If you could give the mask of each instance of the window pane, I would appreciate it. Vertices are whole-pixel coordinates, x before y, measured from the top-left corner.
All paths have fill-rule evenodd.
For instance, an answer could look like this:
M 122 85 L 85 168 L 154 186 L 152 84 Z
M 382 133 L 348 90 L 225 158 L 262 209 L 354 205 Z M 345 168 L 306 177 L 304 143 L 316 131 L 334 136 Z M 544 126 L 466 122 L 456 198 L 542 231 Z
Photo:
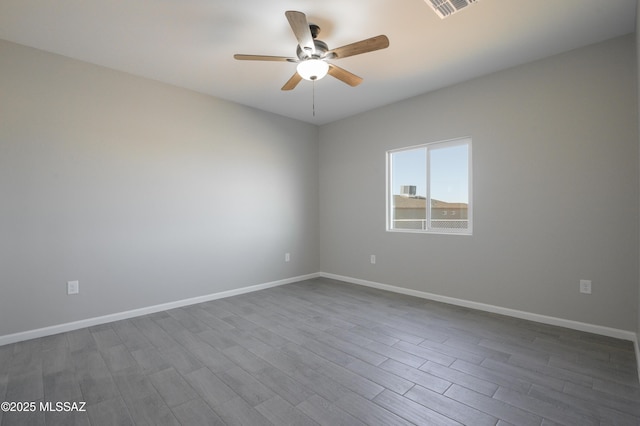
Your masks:
M 422 230 L 426 229 L 426 147 L 395 152 L 391 154 L 391 189 L 393 206 L 391 210 L 391 229 L 411 229 Z
M 466 143 L 453 145 L 433 146 L 429 148 L 429 195 L 431 202 L 430 227 L 439 230 L 447 230 L 468 229 L 469 178 L 469 147 Z
M 466 138 L 426 144 L 388 152 L 387 213 L 388 220 L 387 229 L 420 232 L 471 234 L 472 230 L 471 197 L 471 138 Z

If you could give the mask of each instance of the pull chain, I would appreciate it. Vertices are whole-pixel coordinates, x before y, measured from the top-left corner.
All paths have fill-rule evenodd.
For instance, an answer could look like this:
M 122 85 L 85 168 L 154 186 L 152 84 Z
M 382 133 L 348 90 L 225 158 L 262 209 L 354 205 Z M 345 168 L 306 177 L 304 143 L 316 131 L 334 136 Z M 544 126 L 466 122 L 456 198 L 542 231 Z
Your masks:
M 313 82 L 313 86 L 312 93 L 313 91 L 312 98 L 312 109 L 313 117 L 315 117 L 315 85 L 316 81 L 314 78 Z

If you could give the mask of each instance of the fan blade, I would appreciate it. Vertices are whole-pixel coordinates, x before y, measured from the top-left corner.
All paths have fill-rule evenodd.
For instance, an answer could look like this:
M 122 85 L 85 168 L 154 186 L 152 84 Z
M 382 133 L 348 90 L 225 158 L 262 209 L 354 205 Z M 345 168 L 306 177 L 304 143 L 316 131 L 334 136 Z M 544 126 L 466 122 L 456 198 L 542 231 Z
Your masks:
M 285 14 L 301 49 L 311 55 L 315 53 L 315 46 L 308 22 L 304 13 L 296 11 L 287 11 Z
M 278 56 L 253 55 L 244 54 L 235 54 L 234 57 L 237 60 L 245 60 L 268 61 L 280 61 L 297 62 L 297 59 Z
M 302 77 L 296 72 L 285 84 L 281 89 L 281 90 L 285 91 L 294 89 L 302 79 Z
M 362 78 L 356 75 L 349 72 L 344 69 L 332 64 L 329 64 L 328 74 L 341 81 L 353 87 L 359 85 L 363 80 Z
M 333 54 L 333 57 L 338 58 L 343 58 L 386 48 L 389 46 L 389 41 L 386 35 L 380 35 L 375 37 L 374 37 L 357 42 L 334 49 L 330 50 L 327 55 Z

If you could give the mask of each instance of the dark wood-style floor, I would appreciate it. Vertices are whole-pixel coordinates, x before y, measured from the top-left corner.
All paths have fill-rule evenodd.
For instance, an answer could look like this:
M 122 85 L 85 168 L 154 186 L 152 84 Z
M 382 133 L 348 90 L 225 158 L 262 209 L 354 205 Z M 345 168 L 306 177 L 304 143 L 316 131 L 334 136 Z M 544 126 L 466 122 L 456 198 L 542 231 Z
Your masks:
M 86 402 L 86 412 L 33 411 L 0 413 L 1 425 L 128 425 L 180 424 L 185 425 L 396 425 L 405 424 L 428 425 L 640 425 L 640 392 L 632 343 L 534 323 L 324 279 L 317 279 L 0 347 L 0 401 Z

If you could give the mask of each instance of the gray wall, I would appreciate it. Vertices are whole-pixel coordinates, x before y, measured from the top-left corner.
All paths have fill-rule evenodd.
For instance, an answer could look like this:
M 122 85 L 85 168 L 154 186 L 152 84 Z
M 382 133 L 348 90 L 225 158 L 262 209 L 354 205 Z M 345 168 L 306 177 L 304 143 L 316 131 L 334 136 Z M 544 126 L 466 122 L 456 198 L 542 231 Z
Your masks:
M 638 329 L 639 189 L 635 43 L 633 34 L 476 79 L 324 126 L 320 130 L 320 267 L 323 272 L 545 315 L 631 331 Z M 464 136 L 473 137 L 474 236 L 424 235 L 385 232 L 385 150 Z M 579 295 L 579 279 L 593 280 L 593 295 Z M 377 263 L 371 266 L 368 255 L 377 254 Z
M 18 332 L 259 284 L 317 272 L 318 174 L 317 127 L 159 83 L 2 41 L 0 43 L 0 336 Z M 80 280 L 80 295 L 66 296 L 66 281 Z M 284 252 L 291 252 L 291 263 L 284 263 Z
M 0 334 L 9 334 L 322 271 L 509 308 L 640 332 L 639 254 L 638 139 L 637 121 L 635 39 L 628 36 L 463 83 L 318 128 L 313 126 L 166 85 L 9 43 L 0 41 Z M 474 236 L 416 235 L 385 232 L 385 150 L 461 136 L 473 136 Z M 578 294 L 578 280 L 593 279 L 592 296 Z M 80 280 L 79 296 L 65 295 L 66 280 Z M 283 263 L 283 253 L 292 252 L 292 262 Z M 369 264 L 369 254 L 377 254 L 377 265 Z
M 638 1 L 636 7 L 636 59 L 637 61 L 636 66 L 636 70 L 638 82 L 637 86 L 638 92 L 638 101 L 640 106 L 640 30 L 640 1 Z M 640 281 L 639 279 L 638 288 L 638 314 L 637 333 L 637 337 L 640 341 Z M 640 353 L 636 353 L 637 359 L 640 360 Z M 640 377 L 640 361 L 638 367 L 638 373 Z M 638 266 L 640 269 L 640 256 L 639 258 Z M 638 124 L 640 127 L 640 117 L 639 115 Z M 640 222 L 640 217 L 638 219 Z

